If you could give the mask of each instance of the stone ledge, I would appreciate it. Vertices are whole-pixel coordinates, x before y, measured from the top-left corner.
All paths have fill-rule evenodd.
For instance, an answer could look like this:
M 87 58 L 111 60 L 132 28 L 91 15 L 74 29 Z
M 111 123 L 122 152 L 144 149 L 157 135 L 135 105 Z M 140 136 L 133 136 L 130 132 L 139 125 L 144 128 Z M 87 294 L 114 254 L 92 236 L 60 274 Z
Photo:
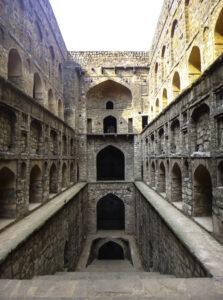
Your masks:
M 188 249 L 191 254 L 197 258 L 197 259 L 210 274 L 211 276 L 218 277 L 223 277 L 223 246 L 219 243 L 203 229 L 198 225 L 175 208 L 144 183 L 142 182 L 135 182 L 136 187 L 150 204 L 156 211 L 184 246 Z
M 25 241 L 36 231 L 40 228 L 54 215 L 84 188 L 88 184 L 85 182 L 79 183 L 57 196 L 52 200 L 39 208 L 29 215 L 20 221 L 15 224 L 11 226 L 0 234 L 0 263 L 2 263 L 9 254 Z

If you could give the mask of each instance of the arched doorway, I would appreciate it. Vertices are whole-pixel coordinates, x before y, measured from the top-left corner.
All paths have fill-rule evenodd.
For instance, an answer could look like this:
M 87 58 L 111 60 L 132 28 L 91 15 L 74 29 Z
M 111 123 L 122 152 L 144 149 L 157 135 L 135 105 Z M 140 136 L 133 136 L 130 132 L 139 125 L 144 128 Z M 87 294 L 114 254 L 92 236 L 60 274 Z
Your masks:
M 124 260 L 124 252 L 122 247 L 118 244 L 114 242 L 111 241 L 106 243 L 99 249 L 98 258 L 100 260 Z
M 112 194 L 109 194 L 99 200 L 97 204 L 97 229 L 100 230 L 121 230 L 125 228 L 125 209 L 124 204 L 122 200 L 116 196 Z
M 198 217 L 207 216 L 212 216 L 212 186 L 211 177 L 209 172 L 203 165 L 199 165 L 196 169 L 194 173 L 194 184 L 193 182 L 194 188 L 193 194 L 194 204 L 194 216 L 200 216 Z
M 108 146 L 99 152 L 97 156 L 97 180 L 124 180 L 125 168 L 125 158 L 123 152 L 118 149 L 112 146 Z
M 104 133 L 117 133 L 117 122 L 116 118 L 112 116 L 109 116 L 105 118 L 103 122 L 104 124 Z

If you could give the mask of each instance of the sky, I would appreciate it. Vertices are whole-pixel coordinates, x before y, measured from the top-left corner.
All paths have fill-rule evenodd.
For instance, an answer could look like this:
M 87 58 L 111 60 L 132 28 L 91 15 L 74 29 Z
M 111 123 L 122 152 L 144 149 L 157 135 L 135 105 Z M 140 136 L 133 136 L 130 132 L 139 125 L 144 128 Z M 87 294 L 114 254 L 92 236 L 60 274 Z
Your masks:
M 155 31 L 156 26 L 163 2 L 163 0 L 50 0 L 53 9 L 68 50 L 79 51 L 149 51 Z

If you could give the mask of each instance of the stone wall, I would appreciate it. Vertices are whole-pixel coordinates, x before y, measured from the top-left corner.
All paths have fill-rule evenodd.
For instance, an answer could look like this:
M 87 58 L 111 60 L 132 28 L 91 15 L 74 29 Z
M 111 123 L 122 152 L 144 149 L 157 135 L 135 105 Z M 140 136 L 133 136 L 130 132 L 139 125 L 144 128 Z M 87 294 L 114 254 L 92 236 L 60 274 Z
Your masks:
M 85 240 L 87 221 L 87 216 L 86 212 L 87 206 L 87 186 L 71 199 L 63 200 L 62 207 L 57 213 L 51 216 L 52 211 L 46 211 L 37 217 L 35 215 L 32 220 L 33 220 L 31 227 L 36 227 L 31 234 L 26 240 L 22 241 L 25 234 L 24 230 L 21 234 L 21 243 L 13 251 L 11 250 L 7 257 L 0 263 L 0 278 L 30 279 L 34 276 L 40 275 L 53 274 L 58 271 L 70 270 L 74 270 L 82 251 Z M 47 213 L 50 217 L 40 227 L 39 225 L 46 216 Z M 18 235 L 14 242 L 20 238 Z M 22 222 L 26 223 L 26 218 Z M 56 204 L 58 207 L 58 199 Z M 34 212 L 38 214 L 40 212 Z
M 0 119 L 2 125 L 0 143 L 0 177 L 2 178 L 0 186 L 2 192 L 0 198 L 3 208 L 0 213 L 2 218 L 18 218 L 27 213 L 34 208 L 29 204 L 38 202 L 39 205 L 46 202 L 52 195 L 61 191 L 63 174 L 62 169 L 65 163 L 67 171 L 66 179 L 63 184 L 63 188 L 68 187 L 77 181 L 77 176 L 76 145 L 76 138 L 74 130 L 42 106 L 19 90 L 10 83 L 2 78 L 0 78 L 0 104 L 1 110 Z M 53 189 L 51 184 L 54 179 L 55 183 Z M 6 191 L 10 189 L 11 193 Z M 34 182 L 38 182 L 37 186 Z
M 136 228 L 136 238 L 143 265 L 146 271 L 160 272 L 166 274 L 171 274 L 180 277 L 204 277 L 209 276 L 208 272 L 202 266 L 199 262 L 178 239 L 158 213 L 136 188 Z
M 63 115 L 64 111 L 63 106 L 64 101 L 63 96 L 64 63 L 67 58 L 67 50 L 51 7 L 49 1 L 41 1 L 15 0 L 6 1 L 0 0 L 0 30 L 1 34 L 0 43 L 1 58 L 0 63 L 0 75 L 8 79 L 27 94 L 35 99 L 39 103 L 59 117 L 63 119 Z
M 151 121 L 180 93 L 199 77 L 208 67 L 222 52 L 222 26 L 220 25 L 222 21 L 222 1 L 212 1 L 188 0 L 184 1 L 174 0 L 165 0 L 163 6 L 157 26 L 150 52 L 150 63 L 149 84 L 150 88 L 149 93 L 150 105 L 148 113 Z
M 143 168 L 143 177 L 146 182 L 158 192 L 163 192 L 167 200 L 175 203 L 183 212 L 192 217 L 210 217 L 211 223 L 213 223 L 213 233 L 222 239 L 223 230 L 222 223 L 223 218 L 222 203 L 223 199 L 219 194 L 222 184 L 221 178 L 222 170 L 222 136 L 221 132 L 222 112 L 222 56 L 204 73 L 204 75 L 185 91 L 149 124 L 142 134 Z M 208 230 L 212 232 L 211 226 Z M 163 187 L 161 187 L 163 181 Z

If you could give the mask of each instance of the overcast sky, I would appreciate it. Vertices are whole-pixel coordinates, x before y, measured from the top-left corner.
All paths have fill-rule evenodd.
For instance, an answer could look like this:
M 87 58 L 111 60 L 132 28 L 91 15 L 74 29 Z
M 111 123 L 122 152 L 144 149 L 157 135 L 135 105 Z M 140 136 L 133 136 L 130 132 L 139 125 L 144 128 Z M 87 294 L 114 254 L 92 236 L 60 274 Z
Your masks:
M 163 0 L 50 0 L 52 6 L 58 22 L 68 50 L 85 51 L 148 51 L 150 47 L 159 15 L 162 7 Z

